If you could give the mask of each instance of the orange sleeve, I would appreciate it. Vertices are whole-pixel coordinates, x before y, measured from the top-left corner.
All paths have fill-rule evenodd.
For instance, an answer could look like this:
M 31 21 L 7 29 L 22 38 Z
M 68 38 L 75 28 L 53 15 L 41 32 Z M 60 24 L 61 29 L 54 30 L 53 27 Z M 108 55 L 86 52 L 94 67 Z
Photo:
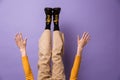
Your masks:
M 34 79 L 31 68 L 29 63 L 28 58 L 29 57 L 26 56 L 22 57 L 22 62 L 23 68 L 25 75 L 25 80 L 34 80 Z
M 71 71 L 70 80 L 77 80 L 79 70 L 81 61 L 81 56 L 78 56 L 76 55 L 73 66 Z

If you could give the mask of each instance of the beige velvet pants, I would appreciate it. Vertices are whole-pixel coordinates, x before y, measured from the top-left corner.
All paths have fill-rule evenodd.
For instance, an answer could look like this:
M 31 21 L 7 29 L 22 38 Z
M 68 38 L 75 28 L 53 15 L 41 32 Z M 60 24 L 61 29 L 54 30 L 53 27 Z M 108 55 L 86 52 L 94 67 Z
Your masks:
M 45 30 L 41 36 L 39 40 L 39 53 L 38 68 L 38 80 L 65 80 L 64 67 L 62 59 L 63 49 L 64 41 L 64 37 L 63 33 L 62 33 L 59 31 L 54 31 L 53 34 L 53 39 L 51 36 L 51 31 L 49 30 Z M 52 59 L 52 66 L 50 63 Z

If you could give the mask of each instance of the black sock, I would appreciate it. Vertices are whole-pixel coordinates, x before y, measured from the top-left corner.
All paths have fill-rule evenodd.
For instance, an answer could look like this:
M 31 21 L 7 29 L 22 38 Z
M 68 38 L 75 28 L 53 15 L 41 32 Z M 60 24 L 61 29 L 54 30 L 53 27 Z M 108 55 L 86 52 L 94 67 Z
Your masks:
M 46 25 L 45 29 L 47 29 L 51 30 L 51 15 L 46 15 Z
M 50 31 L 51 27 L 51 22 L 52 16 L 51 18 L 52 14 L 52 8 L 45 8 L 46 20 L 46 24 L 45 29 L 49 29 Z
M 55 15 L 54 18 L 54 31 L 59 30 L 57 31 L 61 30 L 59 28 L 59 15 Z
M 59 13 L 60 15 L 61 8 L 53 8 L 53 17 L 54 27 L 54 31 L 59 30 L 57 31 L 61 30 L 59 28 Z

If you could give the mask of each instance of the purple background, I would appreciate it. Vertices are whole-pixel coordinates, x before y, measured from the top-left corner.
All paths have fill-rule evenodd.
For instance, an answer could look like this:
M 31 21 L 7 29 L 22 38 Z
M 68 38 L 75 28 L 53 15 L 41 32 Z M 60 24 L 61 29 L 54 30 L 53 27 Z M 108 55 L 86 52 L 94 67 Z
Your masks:
M 17 32 L 22 32 L 24 36 L 28 38 L 27 47 L 27 54 L 28 54 L 31 66 L 35 79 L 36 80 L 37 78 L 37 72 L 38 50 L 38 40 L 40 36 L 44 29 L 45 23 L 45 19 L 44 8 L 47 7 L 61 7 L 62 9 L 60 16 L 60 25 L 61 31 L 65 33 L 65 50 L 64 59 L 63 57 L 65 67 L 65 71 L 67 78 L 67 80 L 69 80 L 70 71 L 73 63 L 74 57 L 76 53 L 76 45 L 77 35 L 80 34 L 80 35 L 85 31 L 89 32 L 91 36 L 91 39 L 88 45 L 84 48 L 82 61 L 79 73 L 78 80 L 120 80 L 120 41 L 120 7 L 120 0 L 0 0 L 0 80 L 24 80 L 24 75 L 22 66 L 21 61 L 21 56 L 19 50 L 16 46 L 15 42 L 14 41 L 14 37 Z

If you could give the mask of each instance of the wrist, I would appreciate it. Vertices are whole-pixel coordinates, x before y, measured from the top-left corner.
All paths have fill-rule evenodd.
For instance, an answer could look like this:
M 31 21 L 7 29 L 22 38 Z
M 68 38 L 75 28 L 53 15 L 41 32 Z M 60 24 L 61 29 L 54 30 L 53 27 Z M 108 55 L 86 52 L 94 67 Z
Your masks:
M 77 49 L 77 51 L 82 51 L 83 49 L 83 48 L 78 46 Z
M 81 56 L 80 55 L 82 54 L 83 48 L 79 47 L 77 49 L 77 55 Z
M 26 49 L 20 49 L 21 54 L 22 56 L 26 56 Z

